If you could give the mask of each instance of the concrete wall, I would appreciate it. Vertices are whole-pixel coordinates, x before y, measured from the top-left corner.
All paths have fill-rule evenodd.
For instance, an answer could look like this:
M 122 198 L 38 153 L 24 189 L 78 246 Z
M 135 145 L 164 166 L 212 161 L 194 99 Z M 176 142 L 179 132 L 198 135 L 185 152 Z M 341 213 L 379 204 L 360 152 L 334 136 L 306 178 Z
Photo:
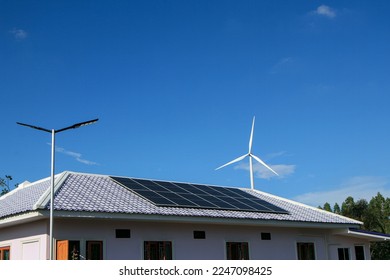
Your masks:
M 48 230 L 47 223 L 44 221 L 37 222 L 33 222 L 23 225 L 16 226 L 5 228 L 0 229 L 0 247 L 10 246 L 10 256 L 12 260 L 44 260 L 48 258 L 48 245 L 49 239 L 46 233 Z
M 172 241 L 173 251 L 173 259 L 182 259 L 186 260 L 199 259 L 221 260 L 226 259 L 226 242 L 249 242 L 249 259 L 297 259 L 297 253 L 296 246 L 297 242 L 314 242 L 316 259 L 338 259 L 337 249 L 340 247 L 345 248 L 350 248 L 350 255 L 353 260 L 354 256 L 354 245 L 364 245 L 366 252 L 366 258 L 369 258 L 369 243 L 362 243 L 361 239 L 355 239 L 332 235 L 330 231 L 318 229 L 304 229 L 252 226 L 237 226 L 202 224 L 185 224 L 158 222 L 134 222 L 93 219 L 88 221 L 66 220 L 57 220 L 54 233 L 56 240 L 81 240 L 81 255 L 85 255 L 85 242 L 91 240 L 103 240 L 104 259 L 143 259 L 143 247 L 144 241 Z M 132 238 L 115 238 L 115 229 L 130 229 Z M 193 230 L 206 231 L 206 239 L 193 239 Z M 271 233 L 271 240 L 261 240 L 261 232 Z
M 366 259 L 370 259 L 369 248 L 369 243 L 358 239 L 332 234 L 330 230 L 318 229 L 305 229 L 253 226 L 241 226 L 202 224 L 156 222 L 152 221 L 148 222 L 119 221 L 108 219 L 91 219 L 87 220 L 67 219 L 56 219 L 54 225 L 54 236 L 56 240 L 80 240 L 80 254 L 85 257 L 86 251 L 86 241 L 92 241 L 96 240 L 103 241 L 103 249 L 104 259 L 118 260 L 125 259 L 143 259 L 143 247 L 144 241 L 171 241 L 173 249 L 173 259 L 194 260 L 204 259 L 217 260 L 226 259 L 226 242 L 248 242 L 250 259 L 266 259 L 271 260 L 276 259 L 297 259 L 297 251 L 296 246 L 297 242 L 314 242 L 316 259 L 338 259 L 338 248 L 349 248 L 351 260 L 355 258 L 355 245 L 364 246 Z M 48 221 L 38 221 L 22 225 L 0 229 L 0 247 L 11 246 L 11 259 L 48 259 Z M 115 229 L 131 229 L 131 238 L 116 238 Z M 195 231 L 205 231 L 207 239 L 193 239 L 193 233 Z M 261 240 L 261 232 L 271 233 L 271 240 Z

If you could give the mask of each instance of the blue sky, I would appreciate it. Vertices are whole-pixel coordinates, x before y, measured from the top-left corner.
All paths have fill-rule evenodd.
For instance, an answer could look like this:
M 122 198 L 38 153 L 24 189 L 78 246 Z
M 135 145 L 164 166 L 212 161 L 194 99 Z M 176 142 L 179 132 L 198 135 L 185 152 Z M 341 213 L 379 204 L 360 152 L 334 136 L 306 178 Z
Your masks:
M 325 202 L 341 202 L 348 196 L 369 199 L 378 192 L 390 197 L 389 165 L 390 71 L 389 1 L 140 1 L 0 1 L 0 95 L 1 99 L 0 176 L 12 175 L 15 183 L 33 181 L 50 176 L 50 134 L 16 125 L 20 121 L 54 130 L 94 118 L 101 119 L 96 124 L 56 134 L 56 174 L 65 170 L 82 172 L 243 187 L 250 187 L 248 160 L 214 171 L 217 167 L 247 152 L 252 119 L 256 115 L 253 152 L 280 173 L 279 177 L 272 176 L 256 165 L 255 184 L 257 189 L 316 206 Z

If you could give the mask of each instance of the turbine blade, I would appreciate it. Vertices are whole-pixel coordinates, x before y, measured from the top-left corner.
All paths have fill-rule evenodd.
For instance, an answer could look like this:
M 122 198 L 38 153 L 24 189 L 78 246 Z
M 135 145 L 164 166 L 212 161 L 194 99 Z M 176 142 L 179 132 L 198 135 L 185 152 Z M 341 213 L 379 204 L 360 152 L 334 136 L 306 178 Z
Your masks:
M 252 148 L 253 135 L 254 131 L 255 117 L 253 117 L 251 132 L 250 136 L 249 145 L 249 152 L 248 152 L 250 155 Z
M 254 155 L 250 154 L 249 156 L 253 157 L 256 160 L 272 172 L 278 176 L 280 175 L 276 172 L 263 161 L 261 159 Z
M 215 169 L 216 170 L 220 169 L 226 166 L 239 161 L 243 159 L 249 155 L 250 154 L 246 154 L 244 155 L 243 155 L 223 165 Z

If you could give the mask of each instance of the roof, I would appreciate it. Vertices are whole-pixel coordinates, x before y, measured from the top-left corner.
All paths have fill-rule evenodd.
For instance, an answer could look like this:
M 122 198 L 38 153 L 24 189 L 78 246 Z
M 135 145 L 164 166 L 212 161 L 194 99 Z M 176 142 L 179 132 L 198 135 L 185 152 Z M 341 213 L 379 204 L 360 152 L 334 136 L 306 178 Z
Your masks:
M 347 232 L 347 234 L 359 237 L 363 236 L 367 238 L 371 241 L 389 241 L 390 239 L 390 234 L 375 232 L 359 229 L 353 228 L 349 228 Z
M 117 182 L 107 175 L 88 174 L 72 172 L 64 172 L 56 176 L 55 185 L 55 211 L 68 213 L 70 217 L 72 213 L 107 214 L 113 215 L 118 214 L 124 214 L 130 217 L 135 215 L 148 216 L 192 218 L 223 219 L 232 221 L 243 220 L 248 220 L 256 222 L 294 222 L 324 225 L 347 225 L 351 227 L 359 227 L 362 223 L 358 221 L 332 213 L 260 191 L 241 188 L 241 190 L 287 211 L 289 214 L 248 211 L 236 211 L 230 210 L 158 206 L 146 200 Z M 14 190 L 6 195 L 0 198 L 0 220 L 25 213 L 36 211 L 45 211 L 50 209 L 50 178 L 46 178 Z

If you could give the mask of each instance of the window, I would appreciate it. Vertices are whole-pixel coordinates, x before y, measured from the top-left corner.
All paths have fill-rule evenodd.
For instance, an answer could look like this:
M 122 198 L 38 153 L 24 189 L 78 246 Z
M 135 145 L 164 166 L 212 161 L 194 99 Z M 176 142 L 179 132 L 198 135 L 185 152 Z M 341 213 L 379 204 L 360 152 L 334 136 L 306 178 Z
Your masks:
M 356 245 L 355 248 L 355 256 L 356 260 L 365 260 L 364 246 L 362 245 Z
M 130 229 L 116 229 L 116 238 L 130 238 L 131 236 Z
M 7 247 L 0 247 L 0 260 L 10 260 L 10 248 L 9 246 Z
M 349 254 L 349 248 L 338 248 L 338 259 L 341 260 L 348 260 L 350 259 Z
M 249 254 L 248 243 L 246 242 L 227 242 L 226 245 L 227 255 L 227 259 L 230 260 L 249 260 Z
M 298 242 L 297 245 L 297 250 L 298 260 L 315 260 L 315 250 L 314 243 L 310 242 Z
M 86 256 L 88 260 L 103 260 L 103 241 L 86 241 L 86 244 L 87 252 Z
M 172 260 L 172 242 L 170 241 L 145 241 L 144 244 L 144 259 L 147 260 Z
M 261 234 L 261 240 L 271 240 L 271 233 L 263 232 Z
M 193 238 L 196 239 L 206 239 L 206 236 L 205 231 L 194 231 L 193 234 Z

